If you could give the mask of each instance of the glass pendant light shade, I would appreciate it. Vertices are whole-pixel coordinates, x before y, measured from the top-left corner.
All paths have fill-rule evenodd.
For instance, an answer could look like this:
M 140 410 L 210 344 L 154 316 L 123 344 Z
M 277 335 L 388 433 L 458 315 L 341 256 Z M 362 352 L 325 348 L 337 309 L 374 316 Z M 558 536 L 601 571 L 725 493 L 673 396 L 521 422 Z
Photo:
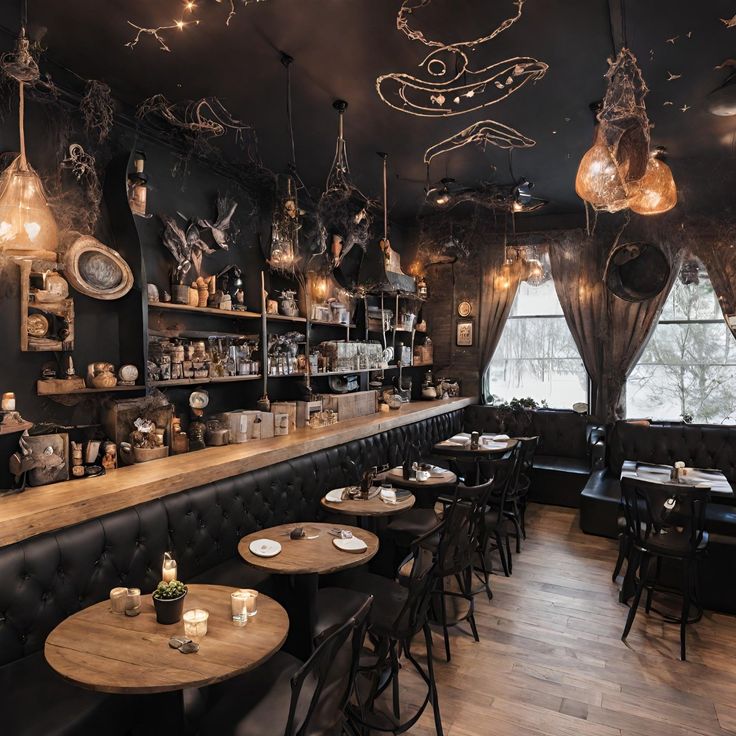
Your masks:
M 578 195 L 597 209 L 615 212 L 625 209 L 628 205 L 629 199 L 623 177 L 606 144 L 599 124 L 593 146 L 586 152 L 581 160 L 576 177 L 575 187 Z
M 649 161 L 645 175 L 638 184 L 638 193 L 631 199 L 630 208 L 635 212 L 642 215 L 653 215 L 665 213 L 675 207 L 677 203 L 677 188 L 670 167 L 655 156 L 651 156 Z
M 58 231 L 56 223 L 46 199 L 41 180 L 32 168 L 18 156 L 0 176 L 0 253 L 9 256 L 56 260 L 58 245 Z

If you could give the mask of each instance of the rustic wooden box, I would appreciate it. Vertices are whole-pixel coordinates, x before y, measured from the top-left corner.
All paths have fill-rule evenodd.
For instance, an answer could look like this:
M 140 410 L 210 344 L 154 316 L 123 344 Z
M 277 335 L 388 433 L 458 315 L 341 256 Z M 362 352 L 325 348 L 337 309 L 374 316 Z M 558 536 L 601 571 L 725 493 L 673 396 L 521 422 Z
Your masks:
M 107 436 L 119 447 L 120 443 L 129 441 L 129 435 L 133 431 L 135 420 L 143 415 L 155 422 L 157 427 L 165 429 L 164 441 L 166 445 L 170 445 L 170 430 L 173 413 L 173 408 L 169 403 L 151 409 L 150 402 L 145 399 L 129 399 L 125 400 L 114 400 L 106 404 L 101 411 L 101 424 Z M 122 464 L 126 464 L 123 456 L 119 452 L 119 457 Z
M 339 422 L 363 416 L 368 416 L 377 413 L 377 392 L 373 390 L 342 395 L 326 394 L 320 395 L 324 410 L 332 410 L 337 413 Z

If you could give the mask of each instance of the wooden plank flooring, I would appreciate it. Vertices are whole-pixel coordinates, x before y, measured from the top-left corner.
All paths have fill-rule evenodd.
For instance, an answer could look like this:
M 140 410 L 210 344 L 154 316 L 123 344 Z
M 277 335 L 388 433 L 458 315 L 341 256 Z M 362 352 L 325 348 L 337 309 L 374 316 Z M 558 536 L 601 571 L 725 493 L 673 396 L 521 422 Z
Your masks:
M 445 736 L 717 736 L 736 733 L 736 618 L 707 611 L 702 621 L 688 628 L 688 662 L 679 662 L 679 629 L 640 609 L 626 645 L 620 639 L 628 609 L 617 601 L 618 588 L 610 581 L 617 549 L 614 541 L 582 534 L 575 510 L 533 505 L 528 512 L 528 538 L 520 555 L 514 555 L 513 577 L 492 576 L 494 601 L 478 595 L 476 616 L 481 642 L 474 642 L 466 625 L 452 630 L 452 662 L 445 663 L 441 634 L 434 633 L 435 663 L 439 686 Z M 405 668 L 402 695 L 407 705 L 420 695 L 420 687 Z M 422 736 L 435 733 L 431 713 L 426 713 L 410 733 Z

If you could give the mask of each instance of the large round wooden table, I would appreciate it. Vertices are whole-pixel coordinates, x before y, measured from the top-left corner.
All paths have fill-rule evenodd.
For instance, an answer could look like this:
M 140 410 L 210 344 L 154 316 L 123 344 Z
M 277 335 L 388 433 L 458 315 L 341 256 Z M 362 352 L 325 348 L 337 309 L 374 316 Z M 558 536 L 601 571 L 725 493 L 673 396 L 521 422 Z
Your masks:
M 432 453 L 457 460 L 469 460 L 474 462 L 476 471 L 475 485 L 480 484 L 480 469 L 482 461 L 486 461 L 495 458 L 501 457 L 516 447 L 518 443 L 517 439 L 511 438 L 510 439 L 496 442 L 490 447 L 481 443 L 478 448 L 472 450 L 469 446 L 465 447 L 455 444 L 446 444 L 442 442 L 435 444 Z
M 413 477 L 405 479 L 403 475 L 403 467 L 399 466 L 391 469 L 385 473 L 385 479 L 397 487 L 410 490 L 417 496 L 417 506 L 421 508 L 433 508 L 438 497 L 449 491 L 453 491 L 458 482 L 458 477 L 453 471 L 447 470 L 440 475 L 431 475 L 426 481 L 419 481 L 412 470 Z
M 338 572 L 363 565 L 375 556 L 379 548 L 379 541 L 376 535 L 366 530 L 348 526 L 341 527 L 366 543 L 367 549 L 361 553 L 353 553 L 340 550 L 333 545 L 335 524 L 305 522 L 286 524 L 261 530 L 241 538 L 238 547 L 239 555 L 252 567 L 280 576 L 275 579 L 281 586 L 279 599 L 285 602 L 290 615 L 291 625 L 286 646 L 287 650 L 305 660 L 312 650 L 312 634 L 316 617 L 316 600 L 319 583 L 319 576 Z M 268 539 L 279 542 L 283 548 L 277 556 L 267 558 L 254 555 L 250 550 L 250 543 L 260 539 Z M 290 539 L 289 532 L 298 527 L 319 531 L 319 536 L 314 539 Z
M 199 652 L 185 655 L 169 646 L 170 637 L 184 634 L 184 622 L 167 626 L 157 623 L 151 595 L 142 595 L 141 615 L 133 617 L 112 613 L 109 599 L 82 610 L 61 622 L 46 639 L 44 651 L 47 662 L 58 674 L 78 686 L 96 691 L 119 694 L 145 694 L 177 692 L 180 698 L 184 689 L 210 685 L 250 671 L 268 659 L 282 647 L 289 629 L 289 620 L 283 606 L 261 593 L 257 603 L 258 612 L 243 628 L 232 624 L 230 595 L 236 588 L 213 585 L 190 584 L 183 610 L 199 608 L 209 611 L 207 635 L 199 641 Z

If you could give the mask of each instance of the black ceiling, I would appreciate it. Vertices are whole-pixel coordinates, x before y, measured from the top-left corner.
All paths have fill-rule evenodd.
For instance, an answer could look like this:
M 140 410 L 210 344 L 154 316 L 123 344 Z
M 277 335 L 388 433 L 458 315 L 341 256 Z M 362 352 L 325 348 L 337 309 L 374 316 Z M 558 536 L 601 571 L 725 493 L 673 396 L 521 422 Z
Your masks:
M 165 34 L 171 53 L 162 52 L 152 37 L 143 37 L 135 50 L 124 47 L 134 34 L 127 20 L 149 27 L 168 24 L 182 16 L 182 0 L 74 0 L 29 0 L 30 26 L 46 26 L 47 56 L 82 76 L 107 81 L 118 98 L 133 105 L 159 92 L 174 101 L 217 95 L 235 116 L 256 126 L 263 162 L 274 171 L 284 170 L 289 158 L 285 110 L 285 79 L 279 49 L 294 56 L 294 113 L 299 172 L 310 187 L 322 187 L 333 156 L 336 128 L 332 100 L 342 97 L 351 103 L 345 123 L 350 161 L 356 183 L 369 194 L 380 192 L 380 151 L 390 152 L 392 172 L 400 178 L 391 185 L 395 213 L 403 218 L 418 210 L 426 173 L 422 160 L 425 148 L 478 120 L 492 119 L 512 126 L 538 143 L 535 147 L 513 153 L 513 172 L 535 181 L 537 194 L 551 200 L 547 213 L 580 212 L 581 203 L 574 194 L 575 167 L 593 137 L 589 103 L 601 98 L 612 41 L 607 0 L 526 0 L 520 21 L 471 53 L 476 68 L 515 56 L 531 56 L 550 65 L 546 76 L 496 105 L 458 117 L 435 119 L 414 117 L 387 107 L 376 94 L 375 77 L 390 72 L 422 73 L 418 66 L 429 49 L 395 29 L 400 0 L 264 0 L 241 6 L 226 28 L 228 1 L 197 0 L 201 24 Z M 682 211 L 703 211 L 709 206 L 730 208 L 736 119 L 714 117 L 707 112 L 705 98 L 726 76 L 713 67 L 736 54 L 736 32 L 719 19 L 732 17 L 736 7 L 731 0 L 697 3 L 690 0 L 629 0 L 625 7 L 628 43 L 637 56 L 651 91 L 647 101 L 653 128 L 653 143 L 666 146 L 680 190 Z M 415 12 L 414 21 L 428 36 L 454 42 L 485 34 L 514 12 L 513 0 L 433 0 L 429 7 Z M 433 179 L 448 175 L 466 183 L 484 180 L 510 181 L 507 153 L 498 149 L 470 146 L 434 160 Z M 0 24 L 17 28 L 19 0 L 2 0 Z M 668 82 L 668 72 L 682 77 Z

